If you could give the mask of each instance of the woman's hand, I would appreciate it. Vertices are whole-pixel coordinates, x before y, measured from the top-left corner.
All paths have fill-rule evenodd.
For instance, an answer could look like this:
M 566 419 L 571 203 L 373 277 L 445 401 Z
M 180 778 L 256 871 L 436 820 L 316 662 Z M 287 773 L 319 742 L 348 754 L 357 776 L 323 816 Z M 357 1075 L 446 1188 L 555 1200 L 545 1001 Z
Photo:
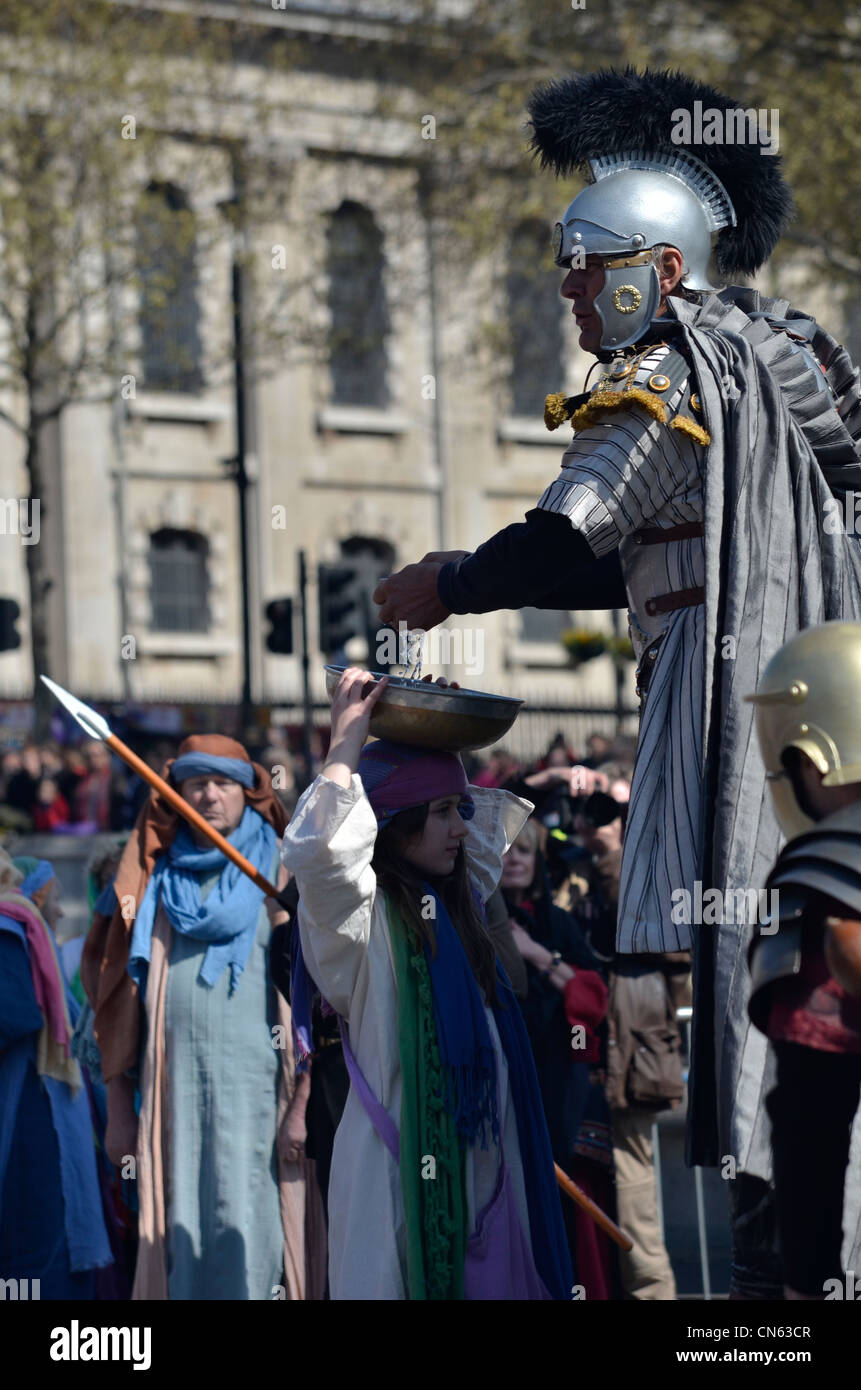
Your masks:
M 459 683 L 454 681 L 450 683 L 443 677 L 437 677 L 435 683 L 440 686 L 455 689 L 460 689 Z M 429 673 L 421 677 L 420 683 L 428 683 L 434 680 L 433 675 Z
M 513 939 L 521 956 L 528 961 L 535 961 L 536 951 L 540 949 L 527 930 L 513 919 L 508 919 Z
M 589 795 L 597 791 L 608 793 L 610 784 L 607 775 L 579 764 L 565 770 L 569 780 L 569 790 L 572 797 L 584 796 Z
M 524 778 L 525 784 L 537 790 L 541 790 L 556 783 L 570 783 L 572 768 L 553 766 L 528 775 Z
M 348 667 L 342 674 L 332 699 L 332 743 L 341 743 L 347 740 L 359 741 L 360 748 L 366 737 L 372 712 L 388 683 L 388 677 L 383 677 L 374 689 L 374 677 L 371 672 L 355 667 Z
M 348 667 L 342 674 L 332 699 L 332 728 L 330 748 L 322 775 L 349 790 L 352 774 L 357 771 L 359 757 L 367 735 L 372 712 L 388 684 L 388 677 L 382 677 L 375 687 L 372 673 L 356 667 Z
M 549 982 L 561 993 L 570 979 L 574 978 L 574 970 L 561 961 L 554 965 L 554 955 L 539 943 L 534 941 L 529 932 L 511 918 L 509 920 L 512 936 L 522 957 L 537 970 L 547 975 Z

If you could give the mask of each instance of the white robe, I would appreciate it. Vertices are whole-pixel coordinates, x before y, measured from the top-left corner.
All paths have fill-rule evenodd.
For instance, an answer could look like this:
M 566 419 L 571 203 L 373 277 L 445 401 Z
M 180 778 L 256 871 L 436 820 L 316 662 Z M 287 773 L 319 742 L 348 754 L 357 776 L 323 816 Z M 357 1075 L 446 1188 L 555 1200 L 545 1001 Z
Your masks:
M 299 925 L 303 952 L 308 970 L 333 1008 L 348 1020 L 352 1050 L 371 1089 L 399 1130 L 402 1086 L 398 1041 L 396 981 L 384 897 L 378 893 L 371 862 L 377 830 L 376 820 L 357 773 L 349 790 L 321 776 L 303 793 L 283 839 L 282 860 L 296 879 L 299 895 Z M 375 1130 L 355 1089 L 351 1087 L 334 1145 L 329 1192 L 329 1270 L 331 1298 L 339 1300 L 406 1300 L 405 1220 L 398 1167 Z M 476 809 L 464 842 L 470 873 L 484 902 L 498 885 L 503 855 L 532 811 L 531 804 L 502 790 L 471 787 Z M 530 1229 L 514 1109 L 509 1090 L 506 1063 L 492 1014 L 487 1012 L 496 1058 L 501 1100 L 500 1121 L 505 1153 L 525 1234 Z M 499 1161 L 498 1147 L 491 1142 L 487 1150 L 474 1147 L 467 1152 L 466 1177 L 470 1228 L 493 1194 Z

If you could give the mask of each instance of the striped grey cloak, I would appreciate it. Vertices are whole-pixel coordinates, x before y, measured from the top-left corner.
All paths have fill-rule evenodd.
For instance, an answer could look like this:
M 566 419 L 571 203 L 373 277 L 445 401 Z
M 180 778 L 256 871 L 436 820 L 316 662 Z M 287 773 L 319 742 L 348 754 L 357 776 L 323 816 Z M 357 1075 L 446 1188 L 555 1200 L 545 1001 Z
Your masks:
M 745 702 L 774 653 L 799 630 L 830 619 L 861 619 L 861 538 L 823 528 L 827 502 L 861 486 L 861 400 L 857 374 L 845 352 L 817 326 L 812 342 L 838 404 L 835 409 L 817 371 L 804 362 L 791 338 L 771 328 L 763 317 L 803 320 L 789 305 L 734 286 L 698 305 L 671 297 L 660 335 L 687 356 L 711 444 L 668 447 L 659 427 L 634 410 L 606 422 L 616 452 L 637 451 L 614 487 L 608 479 L 611 450 L 591 430 L 574 438 L 602 455 L 604 461 L 566 458 L 569 487 L 552 484 L 538 505 L 566 512 L 599 556 L 617 544 L 635 618 L 643 597 L 627 542 L 638 524 L 665 525 L 703 517 L 705 538 L 656 548 L 669 581 L 652 593 L 704 583 L 705 605 L 669 614 L 644 713 L 627 831 L 638 837 L 637 855 L 628 854 L 620 890 L 619 950 L 676 949 L 683 944 L 671 919 L 667 889 L 700 881 L 703 892 L 761 889 L 782 844 L 754 731 L 753 707 Z M 737 1169 L 768 1180 L 771 1170 L 769 1125 L 762 1101 L 774 1080 L 767 1040 L 749 1024 L 747 949 L 756 925 L 726 922 L 717 927 L 694 926 L 694 1029 L 688 1124 L 688 1162 L 713 1165 L 732 1155 Z M 641 907 L 660 876 L 661 912 Z M 654 470 L 658 438 L 666 474 Z M 861 1144 L 861 1125 L 856 1124 L 855 1153 Z

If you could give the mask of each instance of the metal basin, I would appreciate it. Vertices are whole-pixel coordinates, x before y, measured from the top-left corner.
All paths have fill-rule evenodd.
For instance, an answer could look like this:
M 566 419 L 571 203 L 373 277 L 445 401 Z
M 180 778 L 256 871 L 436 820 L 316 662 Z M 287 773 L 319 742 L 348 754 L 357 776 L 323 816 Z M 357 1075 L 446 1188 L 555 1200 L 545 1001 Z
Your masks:
M 412 745 L 454 752 L 480 749 L 499 741 L 512 726 L 524 702 L 519 699 L 448 687 L 392 676 L 371 717 L 370 734 L 374 737 Z M 345 667 L 329 665 L 325 667 L 327 693 L 331 699 Z M 376 682 L 382 679 L 381 673 L 372 672 Z

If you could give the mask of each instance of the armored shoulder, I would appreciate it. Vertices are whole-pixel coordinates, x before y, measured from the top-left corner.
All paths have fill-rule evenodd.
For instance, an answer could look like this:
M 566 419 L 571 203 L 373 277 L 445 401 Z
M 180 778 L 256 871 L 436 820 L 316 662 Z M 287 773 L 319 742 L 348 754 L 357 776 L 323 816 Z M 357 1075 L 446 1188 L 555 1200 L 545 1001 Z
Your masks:
M 548 429 L 554 429 L 567 420 L 575 431 L 587 428 L 618 411 L 639 406 L 659 422 L 688 435 L 703 446 L 710 442 L 710 435 L 701 420 L 701 408 L 698 396 L 692 388 L 690 365 L 682 354 L 663 342 L 638 349 L 633 355 L 620 355 L 604 366 L 604 372 L 589 392 L 567 398 L 561 394 L 546 397 L 544 420 Z
M 748 1008 L 753 1023 L 766 1033 L 772 988 L 780 980 L 798 973 L 801 968 L 803 931 L 806 926 L 819 926 L 836 903 L 843 905 L 843 919 L 831 944 L 825 946 L 831 972 L 843 984 L 845 975 L 853 978 L 849 993 L 856 993 L 854 976 L 859 968 L 854 919 L 861 918 L 861 834 L 844 815 L 832 817 L 786 844 L 767 881 L 767 890 L 776 890 L 776 904 L 773 919 L 754 937 L 750 947 L 751 993 Z
M 752 937 L 748 952 L 751 982 L 748 1010 L 752 1022 L 763 1034 L 767 1032 L 773 985 L 798 974 L 801 968 L 803 931 L 808 910 L 808 891 L 800 887 L 789 887 L 779 893 L 773 915 L 761 922 L 759 932 Z
M 861 833 L 847 825 L 838 823 L 834 817 L 831 824 L 822 823 L 809 832 L 795 838 L 785 846 L 768 879 L 768 887 L 779 890 L 782 898 L 784 891 L 791 888 L 797 892 L 822 895 L 843 905 L 848 916 L 861 916 Z

